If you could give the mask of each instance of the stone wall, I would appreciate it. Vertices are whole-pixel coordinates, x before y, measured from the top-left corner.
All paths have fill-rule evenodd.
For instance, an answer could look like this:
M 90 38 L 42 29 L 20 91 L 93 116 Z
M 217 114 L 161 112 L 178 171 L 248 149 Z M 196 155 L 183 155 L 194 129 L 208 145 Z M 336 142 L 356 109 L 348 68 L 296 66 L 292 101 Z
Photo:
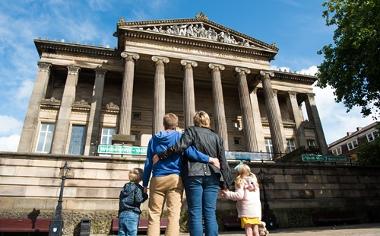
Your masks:
M 82 218 L 91 218 L 91 229 L 94 234 L 108 234 L 111 227 L 111 219 L 117 216 L 119 192 L 124 183 L 128 181 L 128 171 L 135 167 L 143 167 L 145 157 L 128 156 L 124 157 L 94 157 L 9 153 L 0 153 L 0 218 L 25 218 L 35 209 L 40 211 L 40 218 L 51 218 L 57 203 L 62 172 L 61 168 L 67 160 L 70 167 L 64 190 L 63 215 L 65 222 L 65 234 L 72 234 Z M 263 205 L 266 199 L 269 206 L 275 216 L 280 227 L 305 226 L 314 225 L 324 221 L 345 220 L 357 220 L 361 222 L 375 221 L 380 219 L 380 167 L 335 166 L 290 164 L 270 164 L 252 163 L 253 169 L 260 179 L 264 179 L 261 191 Z M 218 212 L 224 216 L 236 217 L 234 202 L 218 200 Z M 143 206 L 143 217 L 146 217 L 146 202 Z M 237 163 L 231 163 L 232 168 Z M 341 219 L 335 219 L 339 215 Z

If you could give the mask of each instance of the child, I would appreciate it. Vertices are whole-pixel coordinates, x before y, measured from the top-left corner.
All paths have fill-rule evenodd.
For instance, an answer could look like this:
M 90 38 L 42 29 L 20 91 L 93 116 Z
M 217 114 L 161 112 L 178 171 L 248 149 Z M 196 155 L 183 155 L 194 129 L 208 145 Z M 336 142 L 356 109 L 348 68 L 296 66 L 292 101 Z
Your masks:
M 259 226 L 261 223 L 261 210 L 260 193 L 258 184 L 256 176 L 252 173 L 249 166 L 245 164 L 240 164 L 235 168 L 237 171 L 237 176 L 235 180 L 235 193 L 228 190 L 223 190 L 221 195 L 227 199 L 237 201 L 238 216 L 241 220 L 241 224 L 242 228 L 245 228 L 246 236 L 259 236 Z
M 145 201 L 149 196 L 144 192 L 143 188 L 139 183 L 142 178 L 143 170 L 140 168 L 135 168 L 129 172 L 129 178 L 130 182 L 126 183 L 120 193 L 119 200 L 119 229 L 118 236 L 136 236 L 138 227 L 139 219 L 141 212 L 140 207 L 141 203 Z

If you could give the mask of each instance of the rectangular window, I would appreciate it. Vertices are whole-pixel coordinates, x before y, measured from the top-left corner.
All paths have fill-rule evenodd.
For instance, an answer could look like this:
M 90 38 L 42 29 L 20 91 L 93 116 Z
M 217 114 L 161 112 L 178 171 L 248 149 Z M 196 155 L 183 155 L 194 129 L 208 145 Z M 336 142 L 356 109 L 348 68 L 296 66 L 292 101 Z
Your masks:
M 307 139 L 307 143 L 308 147 L 316 147 L 316 143 L 314 139 Z
M 332 150 L 332 154 L 336 156 L 337 154 L 338 156 L 337 152 L 337 151 L 338 150 L 334 149 Z
M 342 149 L 343 148 L 339 147 L 336 149 L 337 155 L 341 155 L 342 153 Z
M 358 140 L 356 139 L 347 143 L 348 150 L 351 150 L 356 148 L 357 146 L 358 148 Z
M 375 139 L 378 137 L 379 137 L 379 132 L 377 131 L 373 131 L 372 133 Z
M 273 153 L 273 147 L 271 138 L 265 138 L 265 142 L 266 150 L 268 153 Z
M 116 129 L 115 128 L 111 128 L 103 127 L 102 130 L 101 140 L 100 144 L 111 145 L 112 143 L 112 137 L 115 133 Z
M 295 142 L 294 139 L 287 139 L 287 152 L 289 153 L 295 150 L 296 148 Z
M 41 123 L 39 135 L 36 150 L 36 152 L 45 153 L 50 153 L 53 136 L 55 125 L 56 124 L 48 123 Z
M 366 135 L 368 142 L 370 142 L 374 141 L 375 138 L 372 132 L 367 134 Z
M 241 138 L 239 137 L 234 137 L 234 144 L 236 145 L 240 145 L 241 143 Z
M 69 149 L 69 154 L 78 155 L 83 155 L 84 149 L 85 140 L 86 130 L 86 126 L 80 125 L 73 125 L 72 128 L 70 144 Z

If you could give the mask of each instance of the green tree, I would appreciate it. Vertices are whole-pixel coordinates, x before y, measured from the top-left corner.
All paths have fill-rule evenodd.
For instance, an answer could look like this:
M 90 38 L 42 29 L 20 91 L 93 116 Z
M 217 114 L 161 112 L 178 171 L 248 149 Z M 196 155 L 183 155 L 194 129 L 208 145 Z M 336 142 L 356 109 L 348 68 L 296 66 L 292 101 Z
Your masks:
M 319 67 L 319 72 L 317 76 L 319 77 L 318 86 L 323 88 L 329 85 L 335 89 L 336 101 L 345 103 L 348 112 L 355 106 L 361 107 L 361 111 L 364 116 L 378 113 L 380 106 L 380 0 L 328 0 L 322 4 L 325 8 L 323 15 L 328 26 L 336 27 L 333 38 L 334 43 L 324 46 L 318 53 L 324 55 L 324 60 Z M 374 106 L 375 110 L 371 110 L 371 106 Z
M 364 165 L 380 165 L 380 136 L 373 141 L 369 143 L 363 145 L 358 148 L 357 153 L 357 159 L 359 164 Z

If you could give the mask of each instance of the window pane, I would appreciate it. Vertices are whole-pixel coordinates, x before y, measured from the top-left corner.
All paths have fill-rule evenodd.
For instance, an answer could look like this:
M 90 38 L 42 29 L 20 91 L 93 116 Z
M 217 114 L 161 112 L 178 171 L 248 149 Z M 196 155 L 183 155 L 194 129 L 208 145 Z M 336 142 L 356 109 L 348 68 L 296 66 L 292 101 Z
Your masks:
M 71 139 L 69 149 L 69 154 L 82 155 L 83 153 L 85 137 L 85 126 L 73 125 L 72 128 Z
M 54 129 L 55 124 L 43 123 L 42 123 L 40 127 L 40 129 L 37 146 L 36 151 L 39 152 L 44 153 L 48 153 L 50 152 L 53 135 Z
M 112 137 L 115 133 L 116 129 L 114 128 L 102 128 L 102 131 L 101 144 L 105 144 L 109 145 L 112 144 Z

